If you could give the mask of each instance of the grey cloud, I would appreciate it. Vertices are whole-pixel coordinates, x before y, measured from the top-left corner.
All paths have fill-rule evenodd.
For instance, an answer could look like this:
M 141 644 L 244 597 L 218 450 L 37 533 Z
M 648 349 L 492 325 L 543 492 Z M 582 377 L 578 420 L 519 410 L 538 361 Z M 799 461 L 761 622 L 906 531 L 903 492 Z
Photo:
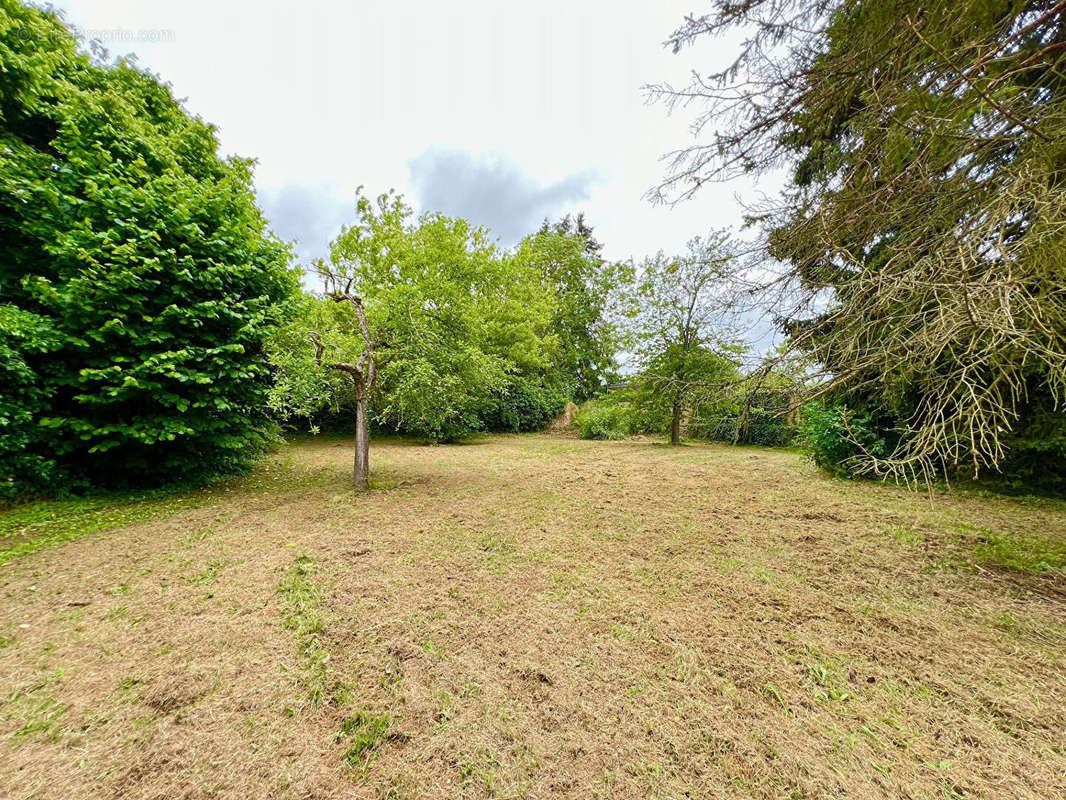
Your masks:
M 524 173 L 515 163 L 501 158 L 479 157 L 464 151 L 430 149 L 409 162 L 412 184 L 422 211 L 439 211 L 451 216 L 461 217 L 488 228 L 507 245 L 513 244 L 539 227 L 544 218 L 558 216 L 572 203 L 588 199 L 590 190 L 599 178 L 594 171 L 585 171 L 571 175 L 553 184 L 542 185 Z
M 259 203 L 275 234 L 287 241 L 295 240 L 299 264 L 306 267 L 313 258 L 328 256 L 328 243 L 337 236 L 343 224 L 352 222 L 354 218 L 354 200 L 344 200 L 328 188 L 297 184 L 288 184 L 277 190 L 259 191 L 258 196 Z

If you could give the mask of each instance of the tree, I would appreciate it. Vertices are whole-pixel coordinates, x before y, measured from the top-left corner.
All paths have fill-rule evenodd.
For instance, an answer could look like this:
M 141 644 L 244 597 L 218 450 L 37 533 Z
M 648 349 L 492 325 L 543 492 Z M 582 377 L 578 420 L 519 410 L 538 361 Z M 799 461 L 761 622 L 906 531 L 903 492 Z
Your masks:
M 552 326 L 559 343 L 556 362 L 559 377 L 569 385 L 571 397 L 580 401 L 597 396 L 603 392 L 617 367 L 615 356 L 619 343 L 616 326 L 611 320 L 612 304 L 624 277 L 625 266 L 605 261 L 601 255 L 602 245 L 595 239 L 592 228 L 587 225 L 582 214 L 572 217 L 568 215 L 552 224 L 546 220 L 538 232 L 525 238 L 516 249 L 515 259 L 530 264 L 539 271 L 556 301 Z
M 274 338 L 270 350 L 276 374 L 272 408 L 281 417 L 313 417 L 324 408 L 354 406 L 356 421 L 356 485 L 365 489 L 369 422 L 438 442 L 458 439 L 498 422 L 523 430 L 530 420 L 547 422 L 566 400 L 551 392 L 550 376 L 559 344 L 551 326 L 556 302 L 540 272 L 527 261 L 498 251 L 490 242 L 487 232 L 462 220 L 429 213 L 417 219 L 400 196 L 390 192 L 373 199 L 357 193 L 355 225 L 345 227 L 331 245 L 329 261 L 316 265 L 327 284 L 324 299 L 305 299 L 302 316 Z M 309 336 L 313 344 L 313 358 L 306 343 Z
M 218 158 L 214 128 L 187 113 L 160 80 L 124 61 L 105 65 L 77 52 L 77 43 L 55 16 L 8 0 L 0 0 L 0 299 L 4 308 L 4 368 L 18 374 L 20 412 L 0 414 L 5 439 L 12 425 L 23 444 L 15 458 L 3 452 L 0 473 L 6 495 L 39 491 L 43 472 L 53 485 L 118 485 L 201 479 L 246 468 L 274 434 L 265 401 L 271 380 L 262 344 L 284 320 L 297 285 L 287 246 L 271 237 L 253 197 L 251 161 Z
M 1010 457 L 1026 450 L 1049 470 L 1066 463 L 1066 294 L 1066 184 L 1062 179 L 1066 162 L 1066 2 L 969 0 L 947 4 L 903 0 L 747 0 L 716 3 L 711 14 L 688 18 L 666 43 L 676 51 L 695 40 L 742 28 L 749 34 L 735 62 L 718 74 L 698 75 L 689 87 L 655 86 L 651 92 L 672 104 L 702 104 L 696 131 L 714 127 L 714 135 L 674 154 L 669 178 L 653 194 L 669 202 L 690 196 L 704 183 L 788 165 L 793 178 L 779 199 L 752 210 L 765 233 L 764 253 L 784 263 L 771 280 L 747 271 L 771 295 L 792 347 L 816 357 L 824 370 L 812 393 L 875 407 L 893 442 L 884 456 L 857 446 L 856 464 L 861 470 L 911 479 L 967 467 L 973 472 L 1006 468 Z
M 699 435 L 706 438 L 736 440 L 735 427 L 740 403 L 733 389 L 742 379 L 737 357 L 740 349 L 709 340 L 703 344 L 683 345 L 680 341 L 670 344 L 647 360 L 642 370 L 631 378 L 627 392 L 633 425 L 636 429 L 670 435 L 671 444 L 679 444 L 683 426 L 687 436 Z
M 4 387 L 0 400 L 0 466 L 5 473 L 0 484 L 0 501 L 11 500 L 25 489 L 24 482 L 30 479 L 39 490 L 55 488 L 57 464 L 43 452 L 42 434 L 48 431 L 36 423 L 49 409 L 49 398 L 36 373 L 29 364 L 35 356 L 48 353 L 59 347 L 60 339 L 44 317 L 24 311 L 12 305 L 0 305 L 0 381 Z
M 376 364 L 373 343 L 362 298 L 351 290 L 352 278 L 346 278 L 341 289 L 341 280 L 336 274 L 327 271 L 324 275 L 327 297 L 334 302 L 350 304 L 355 312 L 363 346 L 356 362 L 333 361 L 325 365 L 329 368 L 344 373 L 351 379 L 354 388 L 355 410 L 355 448 L 353 477 L 356 490 L 365 491 L 369 488 L 369 451 L 368 402 L 376 384 Z M 308 334 L 314 347 L 316 364 L 322 366 L 326 347 L 319 332 L 312 331 Z
M 331 246 L 329 272 L 353 282 L 352 287 L 364 301 L 378 357 L 378 422 L 437 442 L 461 438 L 479 428 L 478 409 L 503 382 L 509 365 L 499 349 L 504 348 L 517 357 L 522 351 L 522 337 L 508 341 L 509 325 L 492 326 L 489 315 L 504 276 L 496 251 L 485 232 L 464 221 L 430 213 L 416 220 L 400 196 L 386 193 L 373 201 L 360 194 L 357 201 L 358 223 L 343 230 Z
M 642 263 L 634 295 L 635 308 L 633 334 L 641 367 L 639 382 L 668 401 L 671 444 L 679 444 L 683 414 L 698 393 L 730 386 L 738 379 L 737 367 L 730 357 L 739 353 L 736 344 L 728 340 L 725 325 L 729 298 L 724 292 L 731 261 L 734 257 L 734 246 L 724 232 L 690 240 L 686 255 L 669 258 L 660 253 Z

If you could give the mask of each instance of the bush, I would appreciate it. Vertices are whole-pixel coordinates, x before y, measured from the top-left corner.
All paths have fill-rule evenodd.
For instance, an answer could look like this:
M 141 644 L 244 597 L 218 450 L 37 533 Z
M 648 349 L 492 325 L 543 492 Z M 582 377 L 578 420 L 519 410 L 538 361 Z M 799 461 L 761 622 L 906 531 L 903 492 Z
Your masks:
M 484 429 L 492 431 L 520 432 L 544 430 L 556 416 L 562 412 L 569 398 L 563 390 L 543 384 L 523 375 L 513 375 L 508 378 L 507 383 L 490 398 L 480 415 Z
M 190 116 L 156 78 L 125 63 L 103 66 L 78 53 L 75 40 L 52 15 L 6 1 L 0 7 L 0 59 L 5 75 L 0 92 L 0 134 L 4 142 L 0 171 L 0 304 L 17 309 L 39 331 L 48 331 L 48 347 L 28 336 L 4 334 L 3 371 L 16 376 L 19 410 L 2 415 L 24 444 L 0 451 L 0 472 L 13 494 L 44 488 L 26 465 L 55 463 L 71 482 L 110 485 L 195 481 L 246 468 L 273 434 L 265 403 L 271 376 L 261 352 L 264 339 L 274 331 L 298 282 L 288 268 L 288 247 L 270 237 L 253 197 L 250 161 L 219 158 L 213 127 Z M 26 427 L 27 408 L 37 425 Z
M 1021 413 L 1019 426 L 1005 440 L 1007 447 L 1007 456 L 1000 465 L 999 475 L 985 475 L 985 479 L 999 480 L 1006 489 L 1017 490 L 1033 489 L 1058 493 L 1066 493 L 1066 416 L 1045 389 L 1031 392 L 1027 403 Z
M 575 422 L 578 428 L 580 437 L 586 439 L 594 439 L 617 440 L 625 438 L 631 432 L 628 408 L 619 404 L 600 402 L 591 402 L 584 405 L 575 418 Z
M 0 396 L 0 503 L 14 500 L 31 485 L 42 488 L 50 488 L 59 477 L 56 461 L 34 451 L 45 430 L 36 421 L 48 407 L 48 398 L 37 375 L 27 364 L 27 359 L 52 351 L 58 344 L 58 338 L 44 318 L 21 310 L 11 305 L 0 305 L 0 381 L 5 389 Z
M 749 412 L 745 429 L 738 441 L 743 444 L 751 444 L 769 447 L 786 447 L 792 443 L 794 436 L 794 431 L 788 423 L 784 414 L 777 411 L 771 411 L 761 408 L 751 408 Z
M 865 450 L 874 455 L 884 455 L 886 451 L 885 439 L 877 427 L 871 413 L 851 411 L 844 405 L 813 404 L 804 408 L 798 438 L 809 459 L 818 466 L 840 477 L 851 477 L 855 475 L 853 459 Z
M 671 412 L 670 404 L 652 387 L 648 383 L 635 379 L 630 386 L 612 394 L 610 402 L 621 404 L 626 409 L 629 433 L 668 435 L 670 430 Z
M 785 447 L 792 443 L 794 432 L 783 415 L 766 409 L 753 407 L 748 412 L 745 424 L 738 438 L 737 433 L 742 421 L 740 412 L 733 410 L 716 413 L 695 415 L 690 421 L 688 430 L 691 437 L 723 442 L 770 447 Z

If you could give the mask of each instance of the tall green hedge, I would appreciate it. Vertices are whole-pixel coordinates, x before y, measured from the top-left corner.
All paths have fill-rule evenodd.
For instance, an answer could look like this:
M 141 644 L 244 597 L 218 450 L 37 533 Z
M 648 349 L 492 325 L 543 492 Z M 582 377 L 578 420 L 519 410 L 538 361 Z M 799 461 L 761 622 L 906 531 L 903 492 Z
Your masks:
M 100 64 L 77 52 L 77 43 L 57 18 L 10 0 L 0 0 L 0 310 L 0 375 L 16 388 L 0 400 L 0 494 L 9 496 L 41 488 L 40 483 L 120 485 L 199 479 L 245 467 L 270 432 L 265 399 L 270 377 L 261 352 L 263 340 L 275 330 L 297 285 L 286 246 L 271 237 L 251 191 L 251 161 L 219 157 L 214 128 L 188 113 L 157 78 L 126 63 Z

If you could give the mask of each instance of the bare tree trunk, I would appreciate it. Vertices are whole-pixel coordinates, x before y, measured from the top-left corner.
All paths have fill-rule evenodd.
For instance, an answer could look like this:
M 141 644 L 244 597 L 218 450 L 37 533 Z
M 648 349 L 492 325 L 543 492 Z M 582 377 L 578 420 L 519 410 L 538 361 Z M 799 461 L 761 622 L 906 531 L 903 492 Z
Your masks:
M 359 398 L 356 403 L 356 438 L 354 462 L 354 480 L 356 491 L 368 491 L 369 455 L 369 437 L 367 421 L 367 402 L 365 398 Z
M 680 400 L 675 399 L 672 408 L 671 433 L 671 445 L 678 445 L 680 442 L 680 436 L 681 414 L 682 410 Z

